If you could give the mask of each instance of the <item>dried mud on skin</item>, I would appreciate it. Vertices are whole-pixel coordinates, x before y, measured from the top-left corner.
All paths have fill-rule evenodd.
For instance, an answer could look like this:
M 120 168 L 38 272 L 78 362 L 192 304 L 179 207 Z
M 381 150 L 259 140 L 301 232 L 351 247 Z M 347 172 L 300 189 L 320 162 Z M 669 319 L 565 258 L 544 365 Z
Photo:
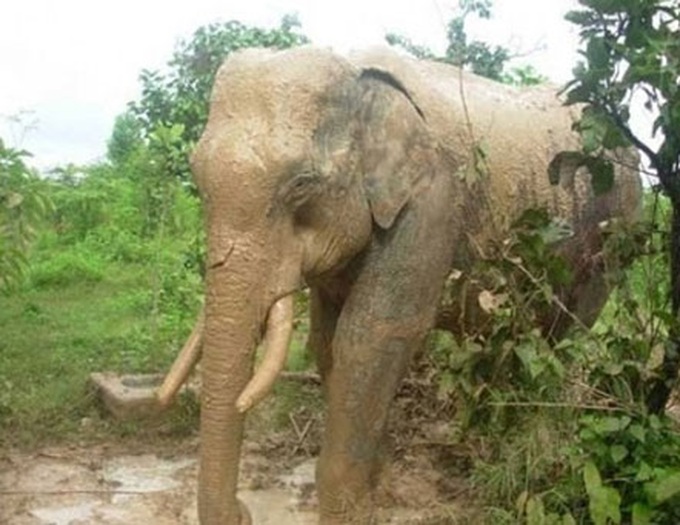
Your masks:
M 46 448 L 32 452 L 0 452 L 0 525 L 127 525 L 135 523 L 162 525 L 198 525 L 195 508 L 198 439 L 159 445 L 150 441 L 135 443 Z M 411 381 L 405 385 L 396 401 L 389 442 L 391 461 L 382 474 L 377 497 L 379 508 L 378 522 L 411 525 L 432 525 L 478 523 L 471 515 L 470 491 L 464 480 L 466 456 L 446 443 L 446 426 L 436 419 L 438 407 L 423 405 L 420 389 L 427 384 Z M 267 433 L 257 422 L 250 427 L 242 459 L 239 493 L 251 510 L 256 525 L 311 525 L 317 523 L 314 469 L 322 428 L 322 418 L 311 410 L 300 408 L 290 414 L 288 428 L 278 433 Z

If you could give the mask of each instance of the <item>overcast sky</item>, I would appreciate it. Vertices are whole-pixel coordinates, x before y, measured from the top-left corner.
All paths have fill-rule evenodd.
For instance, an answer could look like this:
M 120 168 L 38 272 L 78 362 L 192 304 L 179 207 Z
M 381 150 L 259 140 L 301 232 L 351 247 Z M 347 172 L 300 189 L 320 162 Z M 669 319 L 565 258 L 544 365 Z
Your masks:
M 0 137 L 13 146 L 20 146 L 34 152 L 33 165 L 43 168 L 70 162 L 85 163 L 103 157 L 115 116 L 125 110 L 126 103 L 139 97 L 138 75 L 142 69 L 163 68 L 179 39 L 189 37 L 196 28 L 206 23 L 236 19 L 248 24 L 276 26 L 285 13 L 298 13 L 304 33 L 315 43 L 344 51 L 383 43 L 386 32 L 397 32 L 440 51 L 445 43 L 445 25 L 454 12 L 455 0 L 180 0 L 15 0 L 4 2 L 0 14 Z M 516 51 L 534 51 L 522 59 L 558 83 L 566 81 L 577 58 L 578 39 L 574 27 L 562 19 L 564 14 L 577 6 L 575 0 L 494 0 L 493 21 L 474 25 L 471 30 L 477 39 L 505 45 Z M 34 129 L 25 130 L 4 118 L 28 110 L 25 120 L 36 124 Z

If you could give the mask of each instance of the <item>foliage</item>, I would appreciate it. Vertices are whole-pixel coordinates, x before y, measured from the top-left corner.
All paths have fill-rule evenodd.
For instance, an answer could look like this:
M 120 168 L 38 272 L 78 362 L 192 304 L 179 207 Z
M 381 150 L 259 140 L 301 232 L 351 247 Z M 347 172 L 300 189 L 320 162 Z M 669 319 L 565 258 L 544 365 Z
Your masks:
M 104 278 L 104 271 L 105 265 L 101 254 L 92 252 L 88 250 L 74 250 L 58 253 L 48 259 L 39 261 L 30 271 L 30 281 L 32 286 L 39 287 L 62 287 L 77 283 L 92 283 L 100 281 Z
M 617 411 L 608 413 L 586 414 L 580 418 L 579 439 L 571 451 L 582 473 L 588 501 L 589 516 L 595 525 L 630 523 L 638 524 L 661 523 L 676 523 L 680 518 L 679 504 L 680 500 L 680 435 L 670 422 L 655 415 Z
M 42 189 L 42 184 L 36 173 L 28 167 L 24 160 L 31 155 L 26 151 L 8 147 L 0 138 L 0 291 L 6 291 L 18 285 L 28 266 L 28 248 L 45 213 L 49 211 L 51 204 Z
M 428 48 L 414 43 L 408 38 L 398 34 L 390 33 L 386 35 L 386 41 L 391 45 L 400 47 L 417 58 L 445 62 L 459 67 L 471 69 L 476 74 L 501 82 L 518 85 L 533 85 L 543 83 L 546 79 L 529 66 L 516 68 L 506 71 L 507 64 L 513 57 L 507 48 L 500 46 L 492 46 L 487 43 L 476 40 L 470 40 L 466 31 L 466 22 L 470 16 L 475 15 L 482 19 L 489 19 L 491 16 L 492 0 L 459 0 L 459 7 L 460 13 L 449 22 L 447 28 L 447 35 L 448 45 L 443 56 L 439 56 Z
M 601 332 L 600 356 L 588 363 L 588 385 L 618 411 L 612 414 L 594 413 L 582 416 L 579 439 L 575 447 L 589 502 L 589 515 L 594 523 L 677 523 L 680 438 L 670 422 L 661 416 L 677 378 L 680 362 L 678 316 L 680 305 L 680 150 L 680 6 L 675 2 L 660 0 L 580 0 L 584 9 L 569 13 L 568 19 L 579 26 L 584 43 L 583 60 L 574 71 L 574 79 L 565 87 L 568 104 L 583 104 L 581 120 L 574 127 L 582 135 L 583 145 L 581 151 L 563 152 L 560 160 L 589 165 L 596 191 L 606 191 L 613 181 L 613 170 L 605 152 L 632 144 L 643 154 L 659 182 L 658 188 L 668 197 L 671 213 L 661 217 L 655 214 L 642 229 L 647 262 L 652 259 L 655 276 L 643 301 L 629 289 L 619 273 L 610 276 L 616 284 L 623 285 L 614 322 Z M 654 147 L 644 134 L 638 135 L 631 127 L 631 106 L 642 98 L 645 110 L 657 117 L 649 133 L 662 140 Z M 614 237 L 616 243 L 631 255 L 636 255 L 630 237 Z M 659 268 L 670 270 L 659 283 Z
M 646 197 L 646 213 L 643 221 L 628 231 L 610 230 L 607 242 L 609 252 L 623 264 L 610 264 L 608 278 L 616 290 L 604 319 L 596 329 L 597 341 L 580 360 L 590 397 L 601 410 L 584 410 L 579 420 L 578 439 L 569 447 L 574 467 L 583 478 L 586 494 L 580 498 L 588 501 L 588 513 L 593 523 L 672 523 L 677 521 L 677 499 L 672 493 L 663 498 L 658 489 L 668 490 L 680 465 L 680 436 L 674 423 L 669 419 L 648 413 L 647 403 L 657 363 L 662 359 L 664 341 L 668 334 L 669 321 L 667 311 L 668 275 L 657 271 L 666 265 L 666 252 L 664 248 L 668 232 L 660 227 L 669 211 L 668 201 L 651 192 Z
M 560 224 L 550 223 L 542 212 L 529 211 L 514 227 L 509 238 L 487 253 L 485 259 L 467 278 L 467 290 L 477 290 L 479 304 L 492 319 L 481 333 L 455 342 L 438 336 L 434 346 L 441 394 L 454 394 L 462 403 L 466 438 L 484 442 L 471 477 L 490 504 L 488 513 L 492 522 L 569 523 L 675 523 L 680 519 L 677 510 L 680 499 L 680 434 L 674 421 L 647 412 L 646 403 L 652 377 L 669 325 L 661 316 L 667 302 L 668 276 L 660 276 L 657 270 L 666 256 L 663 247 L 668 232 L 658 229 L 659 215 L 667 214 L 669 205 L 656 194 L 648 193 L 645 200 L 645 221 L 625 228 L 613 222 L 606 231 L 604 259 L 610 286 L 617 287 L 602 319 L 591 333 L 577 326 L 556 344 L 550 344 L 550 333 L 540 334 L 534 329 L 543 312 L 560 305 L 556 291 L 571 278 L 560 259 L 550 248 L 568 233 Z
M 583 103 L 582 117 L 575 127 L 583 137 L 583 150 L 562 154 L 594 168 L 593 183 L 602 190 L 611 186 L 613 170 L 605 155 L 605 151 L 632 144 L 641 152 L 655 172 L 660 188 L 669 198 L 673 211 L 668 245 L 671 300 L 670 314 L 662 317 L 668 321 L 669 336 L 665 345 L 664 358 L 656 376 L 650 379 L 651 386 L 647 401 L 649 408 L 656 413 L 663 411 L 677 377 L 680 366 L 680 328 L 677 321 L 680 308 L 680 83 L 680 4 L 666 0 L 579 0 L 585 9 L 569 13 L 568 19 L 579 26 L 585 48 L 582 52 L 584 59 L 574 71 L 574 79 L 566 86 L 567 104 Z M 663 139 L 657 148 L 632 129 L 630 116 L 635 94 L 643 98 L 645 109 L 657 115 L 650 133 Z
M 140 121 L 132 112 L 128 111 L 117 116 L 114 123 L 112 134 L 107 143 L 107 158 L 114 164 L 120 165 L 126 163 L 135 152 L 142 145 L 142 127 Z
M 454 299 L 464 293 L 476 293 L 479 307 L 488 319 L 479 332 L 456 341 L 451 338 L 436 345 L 445 348 L 439 364 L 443 393 L 455 388 L 463 398 L 467 424 L 493 420 L 509 426 L 515 423 L 516 411 L 506 404 L 501 417 L 499 406 L 489 403 L 507 395 L 513 403 L 541 399 L 555 399 L 566 370 L 559 357 L 563 347 L 552 348 L 550 342 L 551 334 L 542 334 L 537 328 L 547 312 L 555 312 L 556 290 L 570 281 L 571 274 L 564 260 L 550 248 L 569 235 L 571 231 L 563 224 L 551 220 L 545 210 L 528 210 L 513 225 L 511 236 L 494 245 L 469 274 L 456 275 L 445 291 L 446 296 Z
M 457 418 L 462 418 L 460 440 L 484 442 L 471 475 L 472 482 L 490 504 L 487 510 L 489 522 L 571 524 L 577 514 L 563 501 L 582 492 L 564 452 L 574 433 L 577 408 L 568 401 L 571 393 L 567 387 L 578 354 L 575 339 L 568 338 L 555 345 L 551 331 L 542 333 L 536 327 L 563 308 L 557 292 L 573 278 L 564 260 L 554 249 L 572 233 L 564 223 L 550 219 L 546 211 L 533 209 L 526 212 L 513 224 L 509 236 L 484 250 L 479 263 L 466 274 L 454 275 L 445 292 L 445 300 L 472 293 L 486 321 L 478 332 L 457 339 L 438 333 L 432 342 L 440 396 L 455 396 L 458 408 Z
M 248 47 L 265 47 L 283 49 L 307 43 L 308 39 L 299 32 L 300 25 L 295 16 L 284 16 L 278 28 L 268 29 L 247 26 L 237 21 L 210 24 L 197 29 L 189 40 L 182 40 L 168 63 L 168 73 L 146 70 L 141 73 L 142 93 L 141 99 L 130 104 L 130 113 L 137 118 L 143 137 L 148 138 L 171 129 L 184 152 L 189 151 L 199 138 L 207 120 L 210 93 L 218 68 L 230 53 Z M 189 180 L 189 169 L 186 155 L 179 153 L 168 173 L 185 181 Z M 128 130 L 124 118 L 118 129 L 119 135 Z M 112 137 L 110 145 L 118 145 Z

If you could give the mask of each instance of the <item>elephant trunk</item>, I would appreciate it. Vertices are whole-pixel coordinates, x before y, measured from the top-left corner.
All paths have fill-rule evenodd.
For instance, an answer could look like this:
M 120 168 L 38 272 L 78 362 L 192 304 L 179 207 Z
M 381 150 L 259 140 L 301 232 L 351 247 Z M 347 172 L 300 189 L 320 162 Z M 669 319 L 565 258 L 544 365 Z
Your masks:
M 243 525 L 241 506 L 236 497 L 241 445 L 243 435 L 244 415 L 236 409 L 236 400 L 245 387 L 252 373 L 253 357 L 259 333 L 260 313 L 256 298 L 262 294 L 255 272 L 247 268 L 253 261 L 237 261 L 241 257 L 231 256 L 228 267 L 219 267 L 209 270 L 206 279 L 206 296 L 201 376 L 202 381 L 201 396 L 200 463 L 198 497 L 198 512 L 201 525 Z
M 235 249 L 230 255 L 228 263 L 213 268 L 208 272 L 206 286 L 207 291 L 203 332 L 200 466 L 198 502 L 200 525 L 244 525 L 251 522 L 247 510 L 236 497 L 240 454 L 243 435 L 245 412 L 266 395 L 284 364 L 292 327 L 293 298 L 290 294 L 271 303 L 274 298 L 266 299 L 271 293 L 263 281 L 261 263 L 271 259 L 251 248 Z M 266 319 L 264 338 L 265 355 L 257 373 L 251 379 L 256 347 L 262 335 L 262 326 Z

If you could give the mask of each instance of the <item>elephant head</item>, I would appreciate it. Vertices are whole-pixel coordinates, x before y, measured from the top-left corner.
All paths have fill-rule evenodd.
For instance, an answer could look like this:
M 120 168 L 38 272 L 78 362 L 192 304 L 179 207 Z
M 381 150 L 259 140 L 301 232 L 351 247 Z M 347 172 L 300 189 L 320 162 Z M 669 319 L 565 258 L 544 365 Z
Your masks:
M 363 524 L 359 508 L 371 508 L 364 495 L 376 476 L 374 466 L 391 398 L 413 350 L 435 322 L 442 288 L 451 267 L 463 269 L 473 255 L 471 237 L 480 245 L 503 229 L 526 208 L 541 205 L 590 232 L 601 219 L 634 213 L 639 197 L 639 183 L 630 169 L 615 196 L 597 200 L 583 181 L 550 187 L 546 166 L 559 150 L 576 148 L 569 113 L 547 92 L 521 93 L 440 65 L 417 63 L 390 53 L 368 54 L 348 60 L 325 50 L 306 47 L 282 52 L 250 50 L 233 54 L 219 70 L 213 91 L 208 125 L 193 155 L 192 170 L 204 204 L 208 243 L 205 313 L 202 328 L 203 350 L 199 514 L 202 525 L 233 525 L 248 522 L 247 512 L 235 495 L 245 412 L 267 394 L 284 363 L 292 326 L 292 294 L 305 282 L 313 288 L 311 344 L 316 348 L 329 402 L 329 417 L 317 475 L 323 523 L 347 523 L 348 511 Z M 173 369 L 184 375 L 201 338 L 196 332 Z M 470 167 L 478 167 L 483 142 L 484 193 L 470 177 Z M 264 358 L 253 374 L 255 348 L 264 341 Z M 180 382 L 174 374 L 166 383 L 176 386 Z

